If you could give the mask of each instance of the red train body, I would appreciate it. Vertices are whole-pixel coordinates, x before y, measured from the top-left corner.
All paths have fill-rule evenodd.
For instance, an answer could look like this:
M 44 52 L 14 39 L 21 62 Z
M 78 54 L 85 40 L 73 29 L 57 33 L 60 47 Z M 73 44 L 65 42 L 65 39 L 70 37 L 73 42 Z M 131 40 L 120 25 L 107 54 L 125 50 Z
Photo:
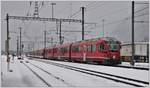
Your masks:
M 46 49 L 46 58 L 48 59 L 65 60 L 71 61 L 88 62 L 96 62 L 104 64 L 119 64 L 120 62 L 120 53 L 121 43 L 115 39 L 111 37 L 106 37 L 104 38 L 99 38 L 86 40 L 73 43 L 68 44 L 64 44 L 50 48 Z M 40 56 L 44 54 L 41 54 L 43 50 L 38 50 L 37 52 L 36 50 L 35 56 Z

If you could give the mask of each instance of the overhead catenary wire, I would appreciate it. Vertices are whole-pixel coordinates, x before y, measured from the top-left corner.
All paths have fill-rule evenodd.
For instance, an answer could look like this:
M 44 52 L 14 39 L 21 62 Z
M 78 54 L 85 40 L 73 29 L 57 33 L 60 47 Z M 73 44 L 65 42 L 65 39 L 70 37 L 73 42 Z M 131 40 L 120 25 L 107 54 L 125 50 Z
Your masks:
M 119 13 L 125 10 L 122 9 L 117 10 L 110 13 L 112 14 L 109 13 L 108 15 L 104 14 L 106 15 L 99 17 L 101 18 L 105 18 L 103 17 L 108 16 L 113 14 L 117 14 L 117 11 Z M 136 17 L 141 17 L 139 16 L 149 15 L 149 13 L 142 13 L 144 14 L 136 15 L 134 16 Z M 146 9 L 150 7 L 145 7 L 145 8 L 135 11 L 135 13 L 137 13 Z M 141 21 L 141 23 L 149 23 L 147 22 L 143 21 L 145 22 Z M 127 18 L 123 18 L 126 19 L 131 18 L 129 17 Z M 113 22 L 109 24 L 115 24 Z M 124 9 L 126 9 L 125 7 Z M 89 27 L 88 25 L 87 27 Z M 120 21 L 119 20 L 119 22 L 120 22 Z
M 30 4 L 27 12 L 27 16 L 30 16 L 30 10 L 32 3 L 32 1 L 30 1 Z
M 111 16 L 115 14 L 117 14 L 124 11 L 128 9 L 130 7 L 127 7 L 125 8 L 113 11 L 109 13 L 105 14 L 101 16 L 100 15 L 100 19 L 106 17 L 106 16 L 110 16 L 111 14 Z
M 139 17 L 147 15 L 149 15 L 149 13 L 144 13 L 142 14 L 137 15 L 134 17 Z
M 81 9 L 79 9 L 79 10 L 72 14 L 70 17 L 71 18 L 80 13 L 81 11 Z
M 144 10 L 149 8 L 149 6 L 146 7 L 139 10 L 135 11 L 135 14 Z
M 85 4 L 85 8 L 89 8 L 87 7 L 89 6 L 97 2 L 98 1 L 92 1 L 86 5 Z
M 42 1 L 39 5 L 39 13 L 41 11 L 45 4 L 44 5 L 44 1 Z
M 105 5 L 107 3 L 102 3 L 102 4 L 95 6 L 93 6 L 93 8 L 87 8 L 86 12 L 90 11 L 93 10 L 91 11 L 95 10 L 95 8 L 98 8 Z
M 124 19 L 114 21 L 104 24 L 105 26 L 108 25 L 106 26 L 113 24 L 119 23 L 123 21 L 131 19 L 131 16 L 130 16 L 123 18 Z M 146 15 L 149 15 L 149 13 L 143 13 L 145 14 L 135 15 L 135 18 L 138 17 Z M 103 25 L 101 24 L 98 26 L 98 25 L 92 28 L 89 29 L 92 29 L 97 28 L 97 27 L 101 27 Z M 145 23 L 147 23 L 146 21 Z M 144 23 L 144 22 L 143 21 L 143 23 Z
M 74 13 L 71 15 L 69 15 L 70 18 L 74 18 L 80 15 L 81 13 L 80 14 L 81 10 L 80 8 L 79 10 Z M 93 2 L 88 3 L 90 4 L 85 5 L 85 8 L 92 4 L 93 4 L 97 1 Z

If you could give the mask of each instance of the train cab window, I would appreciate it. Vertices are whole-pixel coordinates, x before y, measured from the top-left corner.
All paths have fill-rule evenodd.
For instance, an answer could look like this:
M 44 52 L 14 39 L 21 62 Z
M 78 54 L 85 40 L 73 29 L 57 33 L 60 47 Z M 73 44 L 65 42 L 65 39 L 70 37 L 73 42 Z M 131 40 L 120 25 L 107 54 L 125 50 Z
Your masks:
M 105 49 L 104 45 L 102 44 L 100 44 L 98 48 L 100 52 L 101 51 L 104 51 Z
M 115 51 L 119 50 L 119 46 L 118 42 L 114 41 L 110 41 L 108 42 L 109 46 L 109 50 L 114 51 Z

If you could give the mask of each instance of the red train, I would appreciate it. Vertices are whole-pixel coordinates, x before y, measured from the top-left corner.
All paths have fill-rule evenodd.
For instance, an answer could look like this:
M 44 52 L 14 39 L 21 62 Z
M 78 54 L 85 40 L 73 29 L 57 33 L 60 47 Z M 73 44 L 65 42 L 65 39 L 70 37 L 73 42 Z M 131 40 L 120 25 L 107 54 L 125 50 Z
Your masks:
M 109 37 L 106 37 L 102 38 L 98 38 L 86 40 L 73 43 L 59 45 L 52 48 L 49 48 L 45 50 L 46 58 L 48 59 L 63 60 L 73 61 L 84 62 L 98 62 L 98 63 L 110 65 L 115 64 L 119 64 L 121 62 L 120 59 L 120 53 L 121 45 L 120 41 L 116 40 L 115 38 Z M 30 56 L 38 57 L 42 58 L 44 54 L 43 52 L 44 50 L 42 49 L 43 50 L 39 50 L 32 52 L 30 52 Z

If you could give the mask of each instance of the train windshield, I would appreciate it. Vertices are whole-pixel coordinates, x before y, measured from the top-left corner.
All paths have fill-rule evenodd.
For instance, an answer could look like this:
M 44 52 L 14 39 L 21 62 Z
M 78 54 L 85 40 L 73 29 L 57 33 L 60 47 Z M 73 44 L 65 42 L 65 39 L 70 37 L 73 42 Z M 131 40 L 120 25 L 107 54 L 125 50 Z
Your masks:
M 109 50 L 114 51 L 120 50 L 119 49 L 119 44 L 115 41 L 108 41 L 109 49 Z

